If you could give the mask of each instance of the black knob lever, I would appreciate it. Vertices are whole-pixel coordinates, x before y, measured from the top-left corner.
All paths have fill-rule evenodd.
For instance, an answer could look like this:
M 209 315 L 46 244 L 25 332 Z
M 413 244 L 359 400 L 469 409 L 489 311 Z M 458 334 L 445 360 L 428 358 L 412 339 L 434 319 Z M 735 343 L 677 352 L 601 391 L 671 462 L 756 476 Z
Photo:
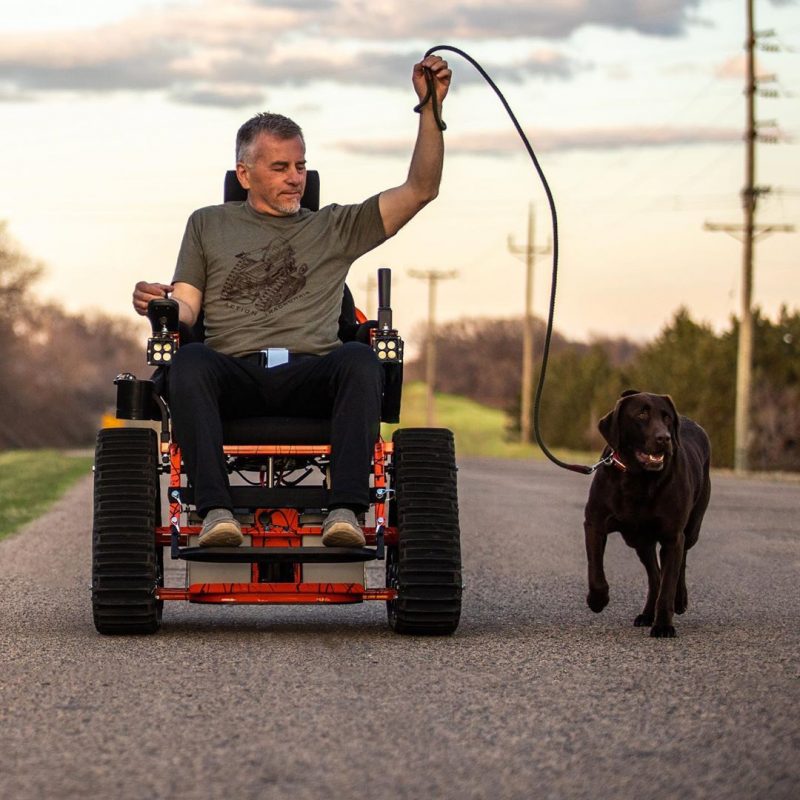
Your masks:
M 391 269 L 387 268 L 378 268 L 378 330 L 388 330 L 392 329 L 391 290 Z

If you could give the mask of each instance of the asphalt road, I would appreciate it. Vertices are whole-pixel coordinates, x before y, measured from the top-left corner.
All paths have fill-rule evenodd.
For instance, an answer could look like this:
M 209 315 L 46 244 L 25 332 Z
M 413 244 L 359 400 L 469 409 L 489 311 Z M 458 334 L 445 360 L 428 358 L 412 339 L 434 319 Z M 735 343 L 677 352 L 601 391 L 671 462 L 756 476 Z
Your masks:
M 609 543 L 607 563 L 612 603 L 600 616 L 585 606 L 585 566 L 581 522 L 589 480 L 541 463 L 462 461 L 459 482 L 466 587 L 462 623 L 455 636 L 437 639 L 400 637 L 387 630 L 383 603 L 343 607 L 222 607 L 168 603 L 162 631 L 153 637 L 101 637 L 92 629 L 90 604 L 91 483 L 88 476 L 48 514 L 0 546 L 0 798 L 314 798 L 331 797 L 432 798 L 795 798 L 800 796 L 799 634 L 800 484 L 716 477 L 707 521 L 688 562 L 689 611 L 677 620 L 678 638 L 657 640 L 631 625 L 644 599 L 645 572 L 617 535 Z

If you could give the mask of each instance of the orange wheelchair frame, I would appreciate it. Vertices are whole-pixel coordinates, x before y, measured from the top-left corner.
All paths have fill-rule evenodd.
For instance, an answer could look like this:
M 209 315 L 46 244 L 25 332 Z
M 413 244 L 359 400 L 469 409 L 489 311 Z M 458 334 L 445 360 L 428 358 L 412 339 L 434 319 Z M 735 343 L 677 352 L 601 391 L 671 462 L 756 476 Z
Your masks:
M 186 600 L 199 603 L 272 604 L 355 603 L 365 601 L 394 601 L 398 590 L 390 588 L 367 588 L 361 583 L 312 583 L 303 581 L 301 561 L 286 561 L 292 564 L 293 582 L 264 582 L 259 580 L 258 561 L 253 561 L 251 568 L 251 581 L 244 583 L 195 583 L 184 589 L 159 587 L 156 597 L 161 600 Z M 253 525 L 242 525 L 242 532 L 251 542 L 250 548 L 271 548 L 271 555 L 292 559 L 292 550 L 306 557 L 310 548 L 301 553 L 304 537 L 321 536 L 321 525 L 304 525 L 298 510 L 258 508 L 253 512 Z M 289 457 L 300 456 L 329 456 L 330 446 L 272 445 L 224 446 L 224 453 L 229 456 Z M 188 547 L 191 537 L 199 535 L 200 526 L 180 526 L 182 508 L 179 497 L 170 500 L 169 525 L 156 527 L 156 543 L 163 547 Z M 379 551 L 384 547 L 397 545 L 397 529 L 386 524 L 388 503 L 383 498 L 374 504 L 375 526 L 364 528 L 367 547 Z M 375 446 L 373 465 L 373 486 L 378 496 L 385 497 L 387 484 L 385 469 L 386 458 L 393 450 L 393 445 L 379 438 Z M 169 445 L 170 475 L 170 494 L 181 485 L 182 464 L 179 446 Z M 323 547 L 320 557 L 327 555 L 332 549 Z M 280 524 L 273 522 L 273 516 L 280 516 Z M 269 518 L 267 525 L 262 521 L 265 516 Z M 214 557 L 213 551 L 207 551 L 210 557 Z

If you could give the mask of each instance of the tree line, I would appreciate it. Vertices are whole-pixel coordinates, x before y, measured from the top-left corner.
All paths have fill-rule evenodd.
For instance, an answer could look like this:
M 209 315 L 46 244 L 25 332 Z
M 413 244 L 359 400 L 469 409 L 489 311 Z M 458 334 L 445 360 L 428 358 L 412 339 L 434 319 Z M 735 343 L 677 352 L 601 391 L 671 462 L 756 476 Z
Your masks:
M 142 336 L 133 320 L 122 319 L 103 314 L 70 314 L 55 303 L 40 301 L 35 290 L 44 269 L 19 249 L 8 234 L 5 224 L 0 221 L 0 449 L 50 447 L 88 446 L 93 442 L 103 414 L 114 408 L 116 395 L 113 379 L 120 372 L 129 371 L 142 375 L 147 374 Z
M 56 304 L 39 300 L 35 289 L 44 268 L 19 250 L 0 221 L 0 448 L 87 446 L 93 442 L 103 414 L 114 408 L 116 396 L 113 378 L 122 371 L 147 376 L 142 332 L 135 320 L 100 314 L 70 314 Z M 612 408 L 622 390 L 632 388 L 672 395 L 680 412 L 697 420 L 712 437 L 714 466 L 728 467 L 733 465 L 735 384 L 738 320 L 732 319 L 728 329 L 718 333 L 680 308 L 655 340 L 642 344 L 623 338 L 597 338 L 588 343 L 575 342 L 554 331 L 541 409 L 541 430 L 547 446 L 599 451 L 604 444 L 597 430 L 598 419 Z M 800 470 L 800 311 L 783 308 L 775 321 L 755 313 L 752 436 L 749 461 L 755 469 Z M 508 438 L 518 438 L 521 382 L 522 319 L 462 319 L 437 328 L 437 388 L 508 412 Z M 406 365 L 406 379 L 425 379 L 425 330 L 410 338 L 419 343 L 421 356 Z M 537 319 L 534 351 L 536 364 L 541 362 L 545 325 Z
M 597 429 L 597 421 L 613 407 L 622 390 L 630 388 L 671 395 L 680 413 L 693 418 L 707 430 L 712 441 L 714 466 L 732 468 L 734 455 L 734 418 L 738 319 L 731 319 L 728 329 L 717 334 L 709 325 L 695 321 L 686 308 L 680 308 L 656 338 L 643 344 L 620 338 L 598 338 L 588 343 L 570 341 L 558 332 L 553 333 L 540 414 L 541 435 L 548 446 L 598 452 L 604 443 Z M 775 321 L 756 311 L 755 318 L 752 413 L 752 432 L 749 446 L 752 469 L 770 470 L 800 470 L 800 311 L 783 308 Z M 462 395 L 509 413 L 508 438 L 519 438 L 522 342 L 522 319 L 464 319 L 439 326 L 436 333 L 437 390 Z M 406 366 L 407 379 L 425 379 L 425 347 L 420 348 L 420 357 Z M 540 366 L 546 325 L 537 319 L 534 350 L 536 364 Z M 424 342 L 424 329 L 418 339 Z

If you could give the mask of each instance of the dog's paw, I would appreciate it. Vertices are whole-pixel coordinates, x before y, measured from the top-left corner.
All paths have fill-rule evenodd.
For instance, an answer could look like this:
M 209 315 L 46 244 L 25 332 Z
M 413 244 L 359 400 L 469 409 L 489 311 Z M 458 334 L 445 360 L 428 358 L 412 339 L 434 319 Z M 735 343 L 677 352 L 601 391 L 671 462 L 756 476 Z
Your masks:
M 647 614 L 643 613 L 636 617 L 633 623 L 635 627 L 647 627 L 652 625 L 655 617 L 651 614 Z
M 600 591 L 590 590 L 587 596 L 586 600 L 589 607 L 594 613 L 599 613 L 609 604 L 609 595 L 608 590 Z
M 650 636 L 656 638 L 675 638 L 676 634 L 675 628 L 671 625 L 654 625 L 650 631 Z
M 688 607 L 688 594 L 685 588 L 681 591 L 680 587 L 676 593 L 674 613 L 681 615 L 685 613 Z

